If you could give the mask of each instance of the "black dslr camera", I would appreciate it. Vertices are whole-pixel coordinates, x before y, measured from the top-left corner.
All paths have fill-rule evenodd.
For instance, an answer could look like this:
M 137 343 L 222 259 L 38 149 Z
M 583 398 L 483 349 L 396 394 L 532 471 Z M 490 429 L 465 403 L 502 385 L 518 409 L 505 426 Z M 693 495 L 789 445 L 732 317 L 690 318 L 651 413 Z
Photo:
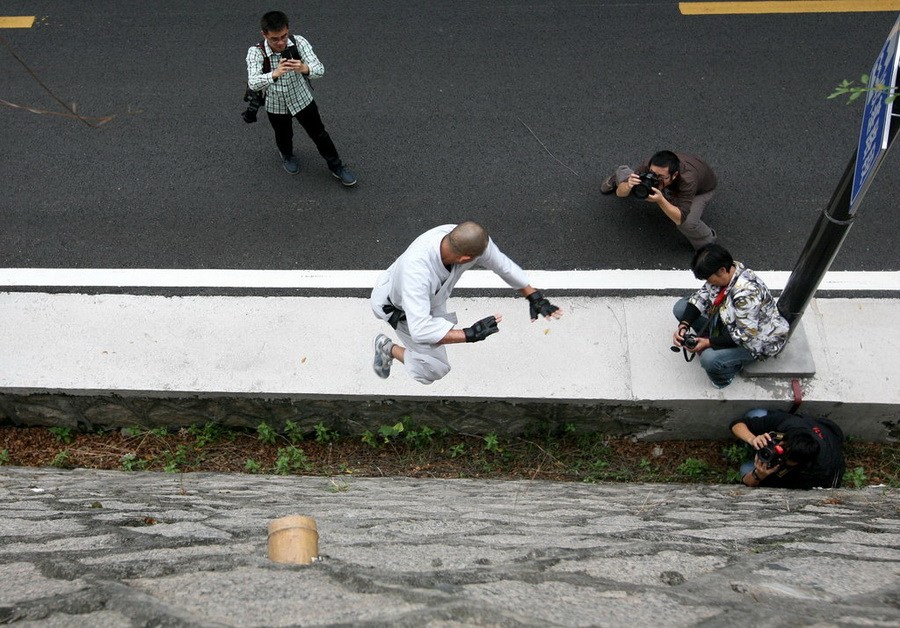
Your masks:
M 652 170 L 639 175 L 640 182 L 633 187 L 631 191 L 631 195 L 640 199 L 646 199 L 652 192 L 652 188 L 656 188 L 658 189 L 661 182 L 660 178 Z
M 767 468 L 772 468 L 783 463 L 785 459 L 785 450 L 782 444 L 783 438 L 783 434 L 774 432 L 768 432 L 771 439 L 766 445 L 757 451 L 757 456 L 762 463 L 766 464 Z
M 697 346 L 698 338 L 696 334 L 693 330 L 689 329 L 684 332 L 683 337 L 682 343 L 683 347 L 689 349 L 693 349 Z M 675 345 L 670 346 L 670 350 L 677 353 L 682 349 Z
M 257 116 L 259 108 L 265 104 L 266 95 L 263 90 L 255 91 L 248 89 L 245 92 L 243 100 L 248 103 L 246 110 L 241 113 L 241 116 L 246 123 L 253 123 L 257 121 Z

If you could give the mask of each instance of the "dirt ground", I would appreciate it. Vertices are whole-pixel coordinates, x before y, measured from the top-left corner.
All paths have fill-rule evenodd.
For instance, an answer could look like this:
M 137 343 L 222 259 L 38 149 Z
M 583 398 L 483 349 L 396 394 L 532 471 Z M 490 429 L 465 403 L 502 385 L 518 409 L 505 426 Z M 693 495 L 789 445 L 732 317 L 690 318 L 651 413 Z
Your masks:
M 0 464 L 131 470 L 237 472 L 318 475 L 339 478 L 343 476 L 395 476 L 447 478 L 535 479 L 562 481 L 695 482 L 715 483 L 739 481 L 736 470 L 742 460 L 750 458 L 750 449 L 735 441 L 680 441 L 640 442 L 627 438 L 612 438 L 597 434 L 546 434 L 501 439 L 493 435 L 439 434 L 426 429 L 353 436 L 341 436 L 323 428 L 312 434 L 277 434 L 272 431 L 235 431 L 209 425 L 182 429 L 177 432 L 128 428 L 104 433 L 79 434 L 64 428 L 26 428 L 0 427 Z M 900 444 L 866 443 L 851 440 L 845 447 L 848 471 L 844 486 L 883 484 L 900 487 Z

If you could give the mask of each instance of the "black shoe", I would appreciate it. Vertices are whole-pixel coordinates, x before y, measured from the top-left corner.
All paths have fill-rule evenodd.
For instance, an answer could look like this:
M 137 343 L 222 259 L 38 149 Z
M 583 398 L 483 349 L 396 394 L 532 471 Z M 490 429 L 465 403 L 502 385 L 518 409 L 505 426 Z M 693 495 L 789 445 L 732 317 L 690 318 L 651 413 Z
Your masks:
M 614 192 L 617 186 L 615 174 L 613 174 L 601 184 L 600 189 L 601 194 L 610 194 Z
M 340 180 L 343 185 L 349 187 L 355 185 L 357 182 L 357 178 L 355 174 L 347 168 L 343 166 L 340 166 L 331 170 L 332 175 L 336 178 Z

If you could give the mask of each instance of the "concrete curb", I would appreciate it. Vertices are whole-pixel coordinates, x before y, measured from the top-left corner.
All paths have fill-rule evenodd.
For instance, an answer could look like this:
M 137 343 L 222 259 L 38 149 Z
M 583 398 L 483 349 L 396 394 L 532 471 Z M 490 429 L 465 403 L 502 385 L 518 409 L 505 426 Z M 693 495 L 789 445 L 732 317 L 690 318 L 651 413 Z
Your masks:
M 515 403 L 604 408 L 639 425 L 626 428 L 646 436 L 690 438 L 724 436 L 727 420 L 754 406 L 789 407 L 793 397 L 790 378 L 738 378 L 733 385 L 720 391 L 711 386 L 700 368 L 670 351 L 671 297 L 560 297 L 555 300 L 567 311 L 563 320 L 529 322 L 524 300 L 508 298 L 458 298 L 453 301 L 461 322 L 471 322 L 496 311 L 505 315 L 500 333 L 481 343 L 449 347 L 453 369 L 446 378 L 428 387 L 417 384 L 397 366 L 389 379 L 380 381 L 371 371 L 371 339 L 378 331 L 391 331 L 371 315 L 366 299 L 313 297 L 185 297 L 20 293 L 0 293 L 0 311 L 6 323 L 0 333 L 0 394 L 4 395 L 3 411 L 10 422 L 38 420 L 16 409 L 31 395 L 165 399 L 215 398 L 222 401 L 254 399 L 327 400 L 365 404 L 395 400 L 426 405 L 450 401 L 465 404 Z M 899 299 L 816 299 L 803 319 L 817 374 L 802 381 L 806 412 L 829 414 L 850 434 L 873 441 L 898 437 L 900 306 Z M 49 411 L 45 420 L 63 420 Z

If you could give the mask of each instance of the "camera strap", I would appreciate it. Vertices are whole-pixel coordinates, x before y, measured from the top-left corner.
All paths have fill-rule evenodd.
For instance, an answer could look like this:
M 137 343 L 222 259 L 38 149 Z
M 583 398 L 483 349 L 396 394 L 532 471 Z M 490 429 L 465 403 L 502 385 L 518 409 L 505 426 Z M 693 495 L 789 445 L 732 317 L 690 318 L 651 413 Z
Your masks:
M 728 292 L 727 287 L 722 287 L 708 310 L 707 319 L 702 328 L 696 334 L 697 337 L 708 337 L 703 335 L 711 331 L 713 322 L 717 312 L 724 300 Z M 695 358 L 697 354 L 688 351 L 686 347 L 682 347 L 682 351 L 685 361 L 690 362 Z
M 262 53 L 263 57 L 263 61 L 262 70 L 264 74 L 271 72 L 271 63 L 269 57 L 266 53 L 264 42 L 260 42 L 255 45 Z
M 263 62 L 262 69 L 264 75 L 272 71 L 270 56 L 266 54 L 265 41 L 261 41 L 254 45 L 261 51 L 263 58 Z M 289 35 L 289 39 L 292 45 L 297 49 L 297 43 L 293 35 Z

